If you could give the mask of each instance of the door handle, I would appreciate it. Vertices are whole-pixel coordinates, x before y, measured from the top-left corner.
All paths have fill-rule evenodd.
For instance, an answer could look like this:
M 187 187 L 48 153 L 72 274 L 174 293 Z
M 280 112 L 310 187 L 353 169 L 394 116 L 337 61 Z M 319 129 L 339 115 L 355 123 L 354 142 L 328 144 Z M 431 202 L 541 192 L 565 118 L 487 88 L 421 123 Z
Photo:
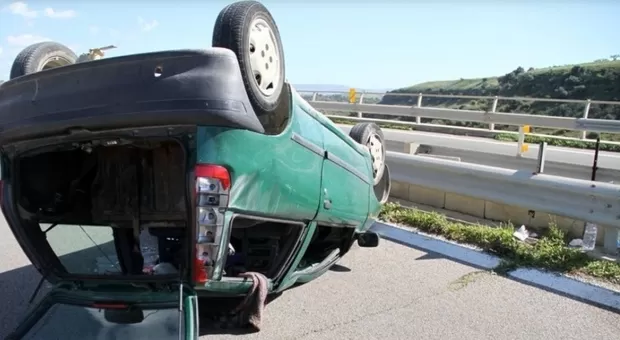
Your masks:
M 327 210 L 331 209 L 332 201 L 329 199 L 325 199 L 324 202 L 324 209 Z

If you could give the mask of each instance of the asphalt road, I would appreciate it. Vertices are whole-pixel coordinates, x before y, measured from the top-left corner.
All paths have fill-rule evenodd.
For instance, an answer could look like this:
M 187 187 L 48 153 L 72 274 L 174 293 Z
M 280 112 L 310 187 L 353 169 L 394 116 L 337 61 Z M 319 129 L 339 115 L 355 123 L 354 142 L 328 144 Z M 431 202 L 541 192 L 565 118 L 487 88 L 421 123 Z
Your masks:
M 464 162 L 512 169 L 533 171 L 537 170 L 538 145 L 529 144 L 529 151 L 520 158 L 516 157 L 517 144 L 513 142 L 502 142 L 486 138 L 472 137 L 426 132 L 383 129 L 389 151 L 403 152 L 405 143 L 415 143 L 423 146 L 419 149 L 431 155 L 457 157 Z M 556 147 L 548 147 L 544 172 L 548 174 L 585 180 L 591 180 L 594 151 L 570 148 Z M 603 182 L 618 182 L 620 178 L 620 155 L 608 152 L 600 152 L 596 180 Z M 347 125 L 338 125 L 342 130 L 348 133 L 351 127 Z
M 498 339 L 615 339 L 620 333 L 620 315 L 508 279 L 488 274 L 471 267 L 423 250 L 412 249 L 383 240 L 380 248 L 368 249 L 355 248 L 336 267 L 318 280 L 288 291 L 268 305 L 265 312 L 262 332 L 254 334 L 240 335 L 238 330 L 215 330 L 206 323 L 201 339 L 455 339 L 463 340 Z M 0 238 L 0 299 L 3 305 L 0 309 L 0 339 L 4 337 L 26 310 L 26 302 L 40 278 L 20 249 L 2 220 L 0 230 L 6 237 Z M 70 313 L 65 315 L 63 327 L 55 327 L 55 334 L 46 334 L 45 339 L 62 339 L 62 333 L 79 326 L 97 329 L 97 324 L 89 324 Z

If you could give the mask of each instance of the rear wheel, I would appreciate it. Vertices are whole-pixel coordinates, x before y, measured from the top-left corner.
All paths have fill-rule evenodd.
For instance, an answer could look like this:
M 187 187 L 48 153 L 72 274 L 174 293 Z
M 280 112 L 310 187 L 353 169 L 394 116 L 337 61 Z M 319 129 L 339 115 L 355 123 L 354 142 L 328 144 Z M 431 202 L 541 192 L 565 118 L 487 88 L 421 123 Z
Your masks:
M 379 126 L 374 123 L 357 123 L 350 131 L 349 136 L 357 142 L 365 146 L 369 151 L 372 159 L 373 179 L 373 185 L 378 185 L 381 181 L 385 170 L 385 166 L 386 153 L 384 136 Z
M 18 54 L 13 63 L 10 74 L 11 79 L 32 73 L 53 68 L 74 64 L 78 58 L 73 51 L 60 43 L 48 41 L 34 44 L 27 47 Z
M 285 67 L 282 43 L 278 28 L 270 13 L 261 3 L 254 1 L 240 1 L 227 6 L 221 11 L 216 20 L 212 41 L 213 47 L 220 47 L 232 50 L 237 56 L 245 86 L 250 100 L 257 114 L 269 113 L 277 109 L 284 95 Z

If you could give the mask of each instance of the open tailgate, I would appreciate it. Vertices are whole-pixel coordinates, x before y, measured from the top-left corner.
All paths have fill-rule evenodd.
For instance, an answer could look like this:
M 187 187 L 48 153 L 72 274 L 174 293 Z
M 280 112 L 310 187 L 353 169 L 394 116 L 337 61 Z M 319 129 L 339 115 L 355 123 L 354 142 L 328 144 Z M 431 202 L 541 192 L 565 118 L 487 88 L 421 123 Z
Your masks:
M 198 339 L 198 303 L 195 293 L 181 286 L 167 291 L 140 290 L 127 287 L 111 287 L 90 289 L 78 288 L 60 284 L 44 297 L 40 303 L 31 309 L 14 332 L 8 336 L 6 340 L 42 340 L 61 339 L 65 340 L 104 339 L 117 339 L 148 340 L 152 339 L 171 340 L 191 340 Z

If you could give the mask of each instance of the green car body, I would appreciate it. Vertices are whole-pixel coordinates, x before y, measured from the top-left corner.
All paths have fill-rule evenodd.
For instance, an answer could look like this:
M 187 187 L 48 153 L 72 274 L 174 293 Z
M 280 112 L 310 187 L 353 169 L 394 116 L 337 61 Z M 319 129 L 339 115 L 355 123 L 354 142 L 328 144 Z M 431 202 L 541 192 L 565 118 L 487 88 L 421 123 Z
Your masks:
M 276 134 L 259 133 L 245 129 L 217 126 L 195 126 L 195 146 L 189 150 L 191 164 L 217 164 L 229 170 L 232 183 L 227 206 L 223 215 L 223 235 L 229 235 L 235 219 L 240 217 L 262 219 L 298 224 L 301 229 L 298 242 L 276 280 L 268 279 L 269 293 L 279 293 L 296 284 L 308 282 L 322 275 L 345 254 L 360 235 L 364 235 L 376 220 L 381 204 L 373 189 L 372 159 L 368 149 L 345 134 L 333 122 L 316 110 L 291 88 L 287 85 L 289 106 L 287 124 Z M 37 324 L 39 320 L 51 311 L 66 306 L 77 306 L 83 309 L 108 308 L 116 304 L 138 308 L 145 314 L 150 309 L 174 311 L 178 309 L 185 325 L 182 331 L 185 339 L 195 339 L 198 333 L 198 298 L 243 296 L 252 287 L 253 281 L 245 278 L 223 276 L 223 261 L 218 261 L 210 279 L 204 283 L 195 283 L 189 278 L 156 280 L 157 289 L 141 287 L 139 280 L 103 276 L 95 279 L 66 278 L 58 277 L 51 292 L 41 301 L 23 321 L 11 340 L 39 328 L 46 332 L 46 326 Z M 345 245 L 339 249 L 334 249 L 319 262 L 311 266 L 302 266 L 301 262 L 320 226 L 350 231 L 350 238 L 343 239 Z M 12 195 L 4 185 L 4 210 L 8 221 L 14 221 L 12 208 L 5 208 Z M 25 251 L 36 259 L 32 263 L 40 263 L 39 255 L 26 246 Z M 219 242 L 220 249 L 226 249 L 228 238 L 222 237 Z M 22 236 L 14 223 L 10 223 L 19 241 Z M 220 251 L 220 258 L 226 258 L 224 252 Z M 154 283 L 148 277 L 145 282 Z
M 339 227 L 355 229 L 356 233 L 365 233 L 375 221 L 380 211 L 380 203 L 373 193 L 371 159 L 368 150 L 353 140 L 324 115 L 314 109 L 296 91 L 291 91 L 291 108 L 289 125 L 279 134 L 274 136 L 258 134 L 244 130 L 209 127 L 198 128 L 197 163 L 220 164 L 232 169 L 232 190 L 230 194 L 229 209 L 251 215 L 266 216 L 298 221 L 309 221 L 305 239 L 295 259 L 292 267 L 282 280 L 270 288 L 280 292 L 299 281 L 306 282 L 324 273 L 329 268 L 311 273 L 297 273 L 295 269 L 306 249 L 317 224 L 332 225 Z M 252 282 L 225 283 L 211 281 L 206 284 L 206 291 L 236 294 L 248 289 Z M 234 217 L 234 212 L 227 212 L 225 226 Z M 218 271 L 222 268 L 216 268 L 216 277 L 221 277 Z M 301 173 L 305 181 L 298 181 Z M 326 210 L 326 202 L 332 203 Z
M 197 339 L 199 333 L 198 306 L 212 298 L 241 298 L 258 284 L 245 274 L 265 276 L 268 294 L 275 294 L 323 275 L 357 243 L 362 247 L 377 247 L 380 237 L 370 230 L 390 192 L 390 174 L 385 162 L 385 145 L 380 128 L 372 123 L 358 123 L 348 135 L 302 98 L 284 78 L 284 57 L 271 52 L 283 50 L 275 24 L 268 11 L 256 1 L 244 1 L 227 6 L 217 18 L 212 49 L 155 52 L 81 63 L 68 47 L 52 42 L 33 44 L 20 53 L 11 70 L 11 80 L 0 85 L 0 115 L 1 207 L 6 219 L 20 246 L 43 277 L 53 285 L 51 291 L 30 311 L 9 339 L 47 339 L 51 330 L 73 330 L 62 339 L 86 339 L 102 337 L 136 339 Z M 273 94 L 263 91 L 248 56 L 256 46 L 249 42 L 260 38 L 271 47 L 268 58 L 282 69 L 272 78 Z M 155 266 L 147 267 L 141 237 L 144 230 L 157 238 L 159 255 Z M 93 259 L 69 246 L 80 229 L 94 245 Z M 81 226 L 108 227 L 113 240 L 95 242 Z M 117 271 L 98 270 L 99 250 L 112 265 L 104 246 L 115 254 Z M 82 267 L 77 270 L 61 258 L 73 253 Z M 54 55 L 62 64 L 46 70 L 44 61 Z M 69 226 L 67 234 L 47 234 L 59 224 Z M 233 22 L 250 30 L 235 30 L 226 25 Z M 271 35 L 248 37 L 269 28 Z M 158 272 L 153 268 L 167 264 L 169 272 Z M 250 49 L 239 48 L 238 40 L 250 43 Z

